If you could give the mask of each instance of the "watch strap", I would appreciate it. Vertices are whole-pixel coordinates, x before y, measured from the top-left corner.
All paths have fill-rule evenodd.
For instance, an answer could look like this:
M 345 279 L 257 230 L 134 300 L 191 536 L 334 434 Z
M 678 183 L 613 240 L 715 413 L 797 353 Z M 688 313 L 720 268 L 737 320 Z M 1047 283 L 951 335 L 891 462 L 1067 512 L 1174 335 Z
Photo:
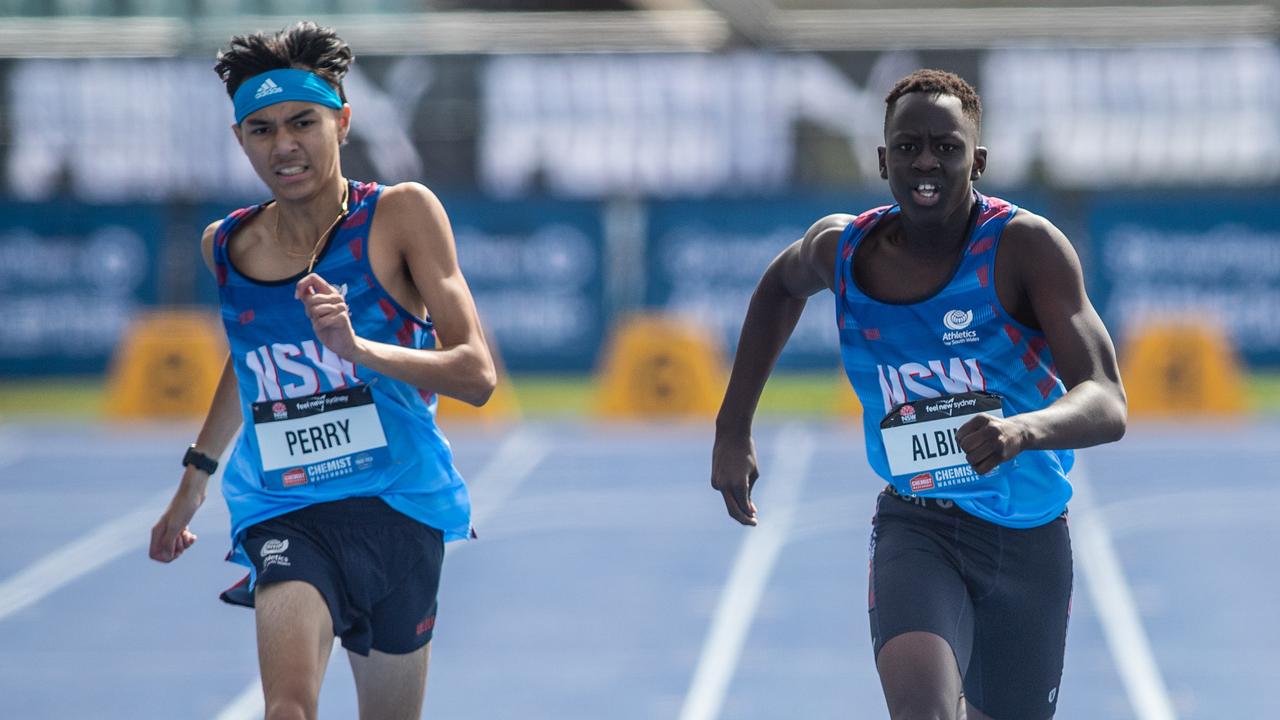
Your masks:
M 182 465 L 186 467 L 190 466 L 211 475 L 217 470 L 218 465 L 218 461 L 197 449 L 195 444 L 191 444 L 188 448 L 182 459 Z

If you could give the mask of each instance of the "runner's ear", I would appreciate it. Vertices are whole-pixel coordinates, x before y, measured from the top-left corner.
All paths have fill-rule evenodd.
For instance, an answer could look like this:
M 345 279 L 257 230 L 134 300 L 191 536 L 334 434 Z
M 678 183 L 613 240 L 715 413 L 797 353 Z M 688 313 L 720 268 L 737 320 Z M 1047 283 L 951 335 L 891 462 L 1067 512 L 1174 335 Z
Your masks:
M 342 108 L 338 111 L 338 138 L 340 146 L 347 144 L 351 125 L 351 106 L 345 103 Z

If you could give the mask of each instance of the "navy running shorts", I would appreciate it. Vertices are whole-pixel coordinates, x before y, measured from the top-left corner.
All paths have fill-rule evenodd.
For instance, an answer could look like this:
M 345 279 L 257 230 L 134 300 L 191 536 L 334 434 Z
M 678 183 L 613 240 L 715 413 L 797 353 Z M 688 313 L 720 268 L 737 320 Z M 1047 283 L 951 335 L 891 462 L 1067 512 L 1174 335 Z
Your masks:
M 341 638 L 343 647 L 366 657 L 371 649 L 390 654 L 405 654 L 418 650 L 432 638 L 437 608 L 437 594 L 444 553 L 443 533 L 395 510 L 376 497 L 358 497 L 312 505 L 248 527 L 241 545 L 256 568 L 258 586 L 283 581 L 303 581 L 317 588 L 329 607 L 335 635 Z M 252 607 L 254 599 L 246 578 L 220 596 L 228 603 Z
M 870 545 L 869 617 L 875 655 L 893 637 L 916 630 L 939 635 L 951 645 L 964 681 L 964 693 L 969 704 L 996 719 L 1044 720 L 1054 716 L 1062 672 L 1073 582 L 1072 559 L 1066 513 L 1045 525 L 1028 529 L 1005 528 L 966 513 L 949 501 L 899 496 L 889 488 L 878 497 Z

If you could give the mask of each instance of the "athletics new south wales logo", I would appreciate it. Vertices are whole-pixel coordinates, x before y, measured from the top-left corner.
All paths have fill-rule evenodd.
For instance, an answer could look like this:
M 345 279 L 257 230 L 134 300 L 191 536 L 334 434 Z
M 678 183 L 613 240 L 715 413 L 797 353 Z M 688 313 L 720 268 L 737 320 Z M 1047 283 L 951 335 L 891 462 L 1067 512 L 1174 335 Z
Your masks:
M 948 311 L 943 317 L 943 324 L 948 330 L 942 334 L 942 339 L 945 345 L 951 346 L 979 341 L 978 333 L 974 330 L 968 330 L 973 321 L 973 310 L 955 310 Z

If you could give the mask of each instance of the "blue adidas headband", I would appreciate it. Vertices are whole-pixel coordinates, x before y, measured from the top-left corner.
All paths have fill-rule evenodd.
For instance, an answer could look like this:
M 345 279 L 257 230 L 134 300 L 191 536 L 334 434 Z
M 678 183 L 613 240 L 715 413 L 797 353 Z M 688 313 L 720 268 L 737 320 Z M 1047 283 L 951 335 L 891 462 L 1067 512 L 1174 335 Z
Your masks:
M 344 105 L 337 92 L 321 77 L 305 70 L 286 68 L 268 71 L 254 76 L 244 81 L 234 94 L 233 100 L 236 125 L 240 124 L 249 115 L 265 107 L 282 102 L 291 101 L 311 102 L 338 110 Z

